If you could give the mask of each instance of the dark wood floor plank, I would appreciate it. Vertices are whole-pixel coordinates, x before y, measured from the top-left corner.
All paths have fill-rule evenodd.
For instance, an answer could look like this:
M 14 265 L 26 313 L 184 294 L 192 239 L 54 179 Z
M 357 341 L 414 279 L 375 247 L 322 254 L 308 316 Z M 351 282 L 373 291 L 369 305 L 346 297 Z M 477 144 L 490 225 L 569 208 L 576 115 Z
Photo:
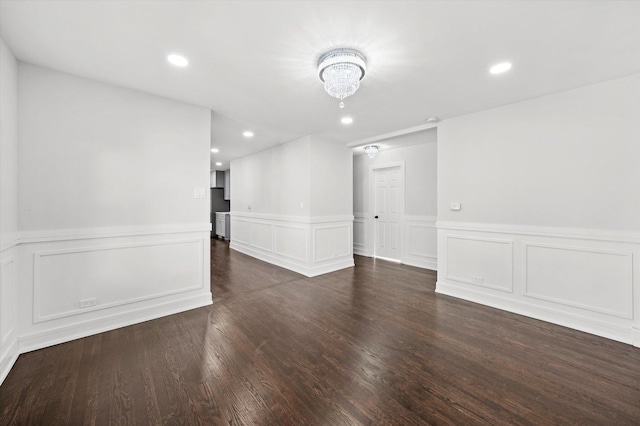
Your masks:
M 466 424 L 510 425 L 567 424 L 640 425 L 640 350 L 624 344 L 435 293 L 435 272 L 356 256 L 356 266 L 310 279 L 230 250 L 227 242 L 213 240 L 211 266 L 214 305 L 151 321 L 21 355 L 0 390 L 0 425 L 60 424 L 229 425 Z

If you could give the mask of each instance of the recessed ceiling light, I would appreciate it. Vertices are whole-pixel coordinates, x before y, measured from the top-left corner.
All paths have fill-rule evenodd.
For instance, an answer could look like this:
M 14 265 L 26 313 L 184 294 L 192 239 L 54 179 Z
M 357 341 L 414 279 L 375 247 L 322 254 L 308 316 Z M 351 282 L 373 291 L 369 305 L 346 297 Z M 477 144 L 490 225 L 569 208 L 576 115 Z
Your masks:
M 172 54 L 168 55 L 167 60 L 172 64 L 179 67 L 186 67 L 188 64 L 188 60 L 184 57 L 180 55 L 175 54 Z
M 213 153 L 218 153 L 219 151 L 220 150 L 216 148 L 212 148 L 211 151 Z
M 243 134 L 244 137 L 249 138 L 253 137 L 254 135 L 255 134 L 251 131 L 244 131 Z
M 351 124 L 353 122 L 353 118 L 349 117 L 343 117 L 341 120 L 342 124 Z
M 220 162 L 216 162 L 215 165 L 218 166 L 222 166 L 222 163 Z
M 495 65 L 490 68 L 490 73 L 493 74 L 498 74 L 503 73 L 511 69 L 512 68 L 512 64 L 508 62 L 504 62 Z

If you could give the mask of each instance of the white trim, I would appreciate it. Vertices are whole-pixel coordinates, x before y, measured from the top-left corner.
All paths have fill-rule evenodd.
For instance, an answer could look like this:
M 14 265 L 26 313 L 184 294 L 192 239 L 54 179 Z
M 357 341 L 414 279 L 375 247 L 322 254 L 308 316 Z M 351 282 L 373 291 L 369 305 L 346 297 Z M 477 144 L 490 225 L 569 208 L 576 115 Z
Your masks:
M 4 234 L 2 237 L 2 241 L 0 243 L 0 253 L 10 249 L 13 248 L 18 245 L 19 241 L 17 232 L 13 232 L 13 233 Z
M 170 225 L 148 226 L 103 227 L 74 229 L 48 230 L 41 230 L 20 232 L 18 242 L 19 244 L 74 240 L 125 237 L 166 234 L 183 233 L 210 232 L 210 223 L 198 223 L 196 224 L 180 224 Z
M 435 223 L 438 230 L 453 230 L 494 233 L 549 237 L 577 239 L 600 241 L 623 242 L 636 244 L 640 242 L 640 233 L 633 231 L 607 230 L 601 229 L 565 228 L 510 225 L 456 222 L 439 221 Z
M 640 327 L 633 327 L 632 330 L 632 342 L 633 346 L 640 348 Z
M 449 259 L 449 252 L 446 257 L 447 261 L 446 274 L 445 278 L 451 280 L 481 287 L 513 293 L 513 252 L 514 240 L 507 240 L 492 238 L 485 238 L 471 237 L 459 235 L 447 235 L 447 251 L 449 247 L 448 241 L 451 239 L 456 239 L 466 241 L 475 241 L 491 243 L 509 245 L 509 255 L 507 264 L 509 280 L 506 287 L 487 282 L 481 283 L 476 283 L 469 279 L 462 277 L 453 276 L 449 274 L 449 267 L 448 263 Z
M 633 319 L 633 288 L 632 271 L 633 265 L 632 252 L 624 251 L 597 249 L 585 247 L 575 247 L 563 245 L 523 242 L 524 255 L 523 256 L 523 295 L 529 297 L 586 310 L 602 313 L 626 319 Z M 624 312 L 613 311 L 595 306 L 590 306 L 565 300 L 534 293 L 529 290 L 527 273 L 528 269 L 528 251 L 529 247 L 547 248 L 568 251 L 584 252 L 597 254 L 601 254 L 625 257 L 627 261 L 625 270 L 626 274 L 627 284 L 624 298 L 626 303 Z
M 0 355 L 0 386 L 7 376 L 20 355 L 18 339 L 14 336 L 11 336 L 11 339 L 6 339 L 10 341 L 10 342 L 6 347 L 3 343 L 3 351 Z
M 138 243 L 117 244 L 77 248 L 39 251 L 33 253 L 33 323 L 39 323 L 65 317 L 83 314 L 100 310 L 127 305 L 147 300 L 158 298 L 205 288 L 204 266 L 205 266 L 203 257 L 204 247 L 204 238 L 193 238 L 190 239 L 154 241 Z M 40 286 L 41 280 L 40 263 L 42 257 L 59 255 L 100 251 L 115 250 L 166 245 L 184 244 L 185 243 L 200 243 L 198 250 L 200 258 L 198 263 L 202 266 L 199 284 L 192 286 L 164 292 L 151 294 L 126 300 L 109 303 L 101 304 L 92 307 L 73 310 L 45 316 L 40 315 Z
M 596 321 L 589 318 L 550 308 L 492 294 L 488 294 L 469 288 L 463 288 L 438 279 L 436 286 L 436 293 L 454 297 L 540 320 L 593 334 L 625 343 L 631 344 L 633 339 L 631 327 Z
M 354 221 L 354 215 L 325 216 L 317 216 L 313 217 L 303 216 L 296 216 L 280 215 L 257 213 L 251 213 L 232 211 L 230 212 L 232 219 L 240 219 L 259 220 L 283 222 L 309 224 L 329 223 L 347 221 Z
M 135 309 L 122 313 L 118 313 L 70 325 L 55 328 L 44 331 L 21 336 L 19 338 L 20 354 L 88 336 L 155 319 L 210 305 L 212 304 L 212 297 L 210 293 L 187 296 L 180 299 Z
M 434 271 L 437 271 L 437 257 L 433 256 L 429 256 L 422 259 L 418 260 L 411 258 L 405 258 L 402 263 L 407 265 L 417 267 Z
M 337 258 L 333 261 L 329 262 L 325 262 L 319 265 L 309 266 L 300 262 L 296 262 L 281 258 L 265 251 L 256 250 L 254 247 L 232 240 L 230 244 L 230 248 L 244 254 L 272 264 L 298 273 L 307 277 L 313 277 L 327 273 L 355 266 L 353 257 L 347 258 Z
M 345 145 L 350 148 L 355 148 L 367 145 L 376 142 L 380 142 L 386 140 L 395 138 L 401 136 L 419 132 L 433 128 L 437 128 L 438 123 L 428 123 L 397 131 L 367 138 L 348 143 Z

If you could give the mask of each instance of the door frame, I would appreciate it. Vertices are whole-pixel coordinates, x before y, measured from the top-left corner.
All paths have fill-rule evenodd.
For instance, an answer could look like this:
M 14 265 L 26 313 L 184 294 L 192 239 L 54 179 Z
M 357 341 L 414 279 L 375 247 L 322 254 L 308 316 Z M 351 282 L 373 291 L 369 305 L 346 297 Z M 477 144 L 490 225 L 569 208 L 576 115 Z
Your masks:
M 375 212 L 376 189 L 375 174 L 376 170 L 398 167 L 400 168 L 400 200 L 401 212 L 399 222 L 399 248 L 400 258 L 396 261 L 404 262 L 405 232 L 405 225 L 404 227 L 405 218 L 405 160 L 399 161 L 381 163 L 369 166 L 369 180 L 368 203 L 368 216 L 366 221 L 367 225 L 367 238 L 372 244 L 371 251 L 373 258 L 380 257 L 376 255 L 376 233 L 374 216 Z M 395 259 L 382 258 L 393 261 Z

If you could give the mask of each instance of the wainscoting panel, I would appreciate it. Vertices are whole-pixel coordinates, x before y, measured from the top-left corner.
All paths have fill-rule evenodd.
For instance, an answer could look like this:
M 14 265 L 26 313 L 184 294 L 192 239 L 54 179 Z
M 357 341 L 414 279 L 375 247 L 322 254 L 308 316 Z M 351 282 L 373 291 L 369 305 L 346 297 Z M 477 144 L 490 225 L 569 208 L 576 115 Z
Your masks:
M 275 253 L 301 262 L 307 262 L 308 258 L 307 247 L 307 229 L 303 226 L 288 226 L 278 225 L 274 227 L 275 231 L 274 239 L 275 237 Z
M 273 245 L 274 240 L 273 225 L 264 223 L 256 222 L 250 224 L 250 237 L 251 245 L 258 248 L 269 252 L 273 251 L 274 243 Z
M 527 296 L 629 319 L 633 318 L 632 252 L 622 252 L 566 246 L 533 244 L 524 243 L 525 259 L 524 294 Z
M 640 233 L 618 231 L 531 227 L 523 227 L 445 222 L 438 222 L 438 278 L 436 292 L 469 300 L 620 341 L 640 346 L 640 275 L 637 271 L 640 267 Z
M 210 231 L 207 223 L 154 227 L 43 231 L 24 234 L 19 237 L 16 297 L 20 309 L 16 314 L 18 351 L 22 353 L 94 334 L 211 304 L 210 279 Z
M 405 227 L 405 250 L 403 263 L 432 270 L 437 270 L 437 239 L 436 218 L 428 216 L 419 216 L 405 215 L 404 219 Z
M 15 309 L 16 303 L 16 273 L 14 251 L 16 250 L 13 244 L 4 244 L 2 248 L 0 264 L 0 385 L 15 362 L 19 354 L 17 337 L 16 336 L 16 313 Z
M 351 227 L 348 225 L 338 225 L 331 227 L 315 227 L 313 243 L 314 247 L 314 262 L 321 262 L 351 255 Z
M 354 226 L 353 234 L 354 244 L 354 254 L 362 255 L 367 256 L 372 256 L 368 249 L 367 228 L 366 214 L 360 213 L 356 213 L 354 216 L 353 228 Z
M 276 265 L 289 269 L 307 276 L 314 276 L 353 266 L 353 246 L 352 242 L 353 224 L 353 216 L 325 217 L 300 217 L 254 214 L 249 213 L 231 212 L 232 237 L 230 248 Z
M 203 238 L 182 240 L 165 240 L 134 244 L 109 245 L 46 251 L 38 251 L 34 253 L 34 315 L 33 319 L 35 323 L 159 297 L 192 290 L 203 289 L 206 283 L 203 274 Z
M 486 239 L 457 236 L 449 236 L 447 243 L 447 267 L 446 279 L 509 292 L 513 291 L 513 274 L 512 270 L 513 262 L 512 258 L 513 242 L 509 240 Z

